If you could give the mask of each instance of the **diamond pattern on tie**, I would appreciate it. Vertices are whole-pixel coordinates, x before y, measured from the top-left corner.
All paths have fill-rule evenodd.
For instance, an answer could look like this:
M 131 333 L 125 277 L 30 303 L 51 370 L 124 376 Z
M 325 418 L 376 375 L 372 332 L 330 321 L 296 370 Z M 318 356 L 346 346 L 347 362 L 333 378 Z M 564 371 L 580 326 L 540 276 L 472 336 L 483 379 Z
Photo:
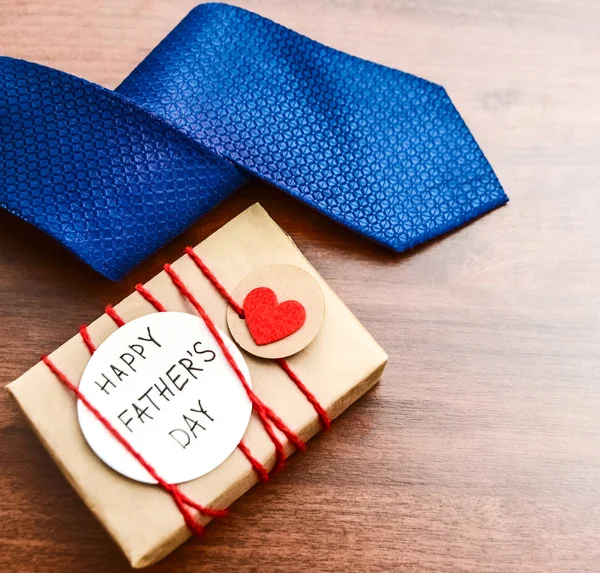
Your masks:
M 114 92 L 41 66 L 0 57 L 0 204 L 50 233 L 99 271 L 115 279 L 182 230 L 253 175 L 269 182 L 346 226 L 399 252 L 456 227 L 508 201 L 495 174 L 443 88 L 425 80 L 338 52 L 250 12 L 220 4 L 204 4 L 193 10 Z

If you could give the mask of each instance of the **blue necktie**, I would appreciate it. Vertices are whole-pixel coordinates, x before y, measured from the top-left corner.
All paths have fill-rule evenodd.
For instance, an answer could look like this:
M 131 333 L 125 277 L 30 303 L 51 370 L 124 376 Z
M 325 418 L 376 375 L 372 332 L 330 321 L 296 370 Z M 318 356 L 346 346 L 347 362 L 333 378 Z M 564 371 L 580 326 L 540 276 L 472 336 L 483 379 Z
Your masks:
M 252 177 L 263 179 L 350 228 L 399 252 L 461 225 L 508 201 L 494 172 L 442 86 L 333 50 L 257 15 L 232 6 L 206 3 L 195 8 L 148 56 L 114 92 L 56 70 L 10 58 L 0 58 L 0 205 L 53 236 L 99 272 L 116 280 Z

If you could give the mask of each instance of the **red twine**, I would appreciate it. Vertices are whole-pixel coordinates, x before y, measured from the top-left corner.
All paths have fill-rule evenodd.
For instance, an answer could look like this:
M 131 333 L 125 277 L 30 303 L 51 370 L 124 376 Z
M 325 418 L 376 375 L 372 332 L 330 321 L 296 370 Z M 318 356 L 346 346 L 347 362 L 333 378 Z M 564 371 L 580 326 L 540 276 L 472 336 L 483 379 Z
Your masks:
M 81 336 L 91 355 L 95 352 L 96 348 L 92 341 L 86 325 L 81 325 L 79 331 Z
M 286 436 L 295 447 L 302 450 L 306 448 L 304 443 L 277 415 L 274 411 L 264 404 L 252 390 L 240 369 L 229 351 L 216 327 L 203 308 L 170 265 L 166 264 L 164 268 L 174 284 L 193 306 L 203 320 L 220 347 L 226 359 L 236 373 L 264 426 L 276 449 L 276 471 L 282 468 L 285 461 L 285 451 L 274 431 L 269 421 Z
M 193 532 L 199 535 L 203 533 L 203 528 L 195 519 L 189 508 L 193 508 L 204 515 L 214 517 L 227 515 L 227 509 L 222 510 L 207 508 L 195 502 L 181 492 L 176 485 L 168 483 L 160 477 L 154 468 L 147 462 L 100 412 L 89 401 L 84 394 L 80 392 L 78 387 L 71 382 L 64 373 L 55 366 L 48 356 L 42 356 L 41 359 L 52 372 L 85 406 L 104 426 L 109 432 L 142 466 L 174 500 L 186 523 Z
M 242 307 L 238 304 L 221 284 L 216 277 L 204 263 L 191 247 L 186 247 L 185 252 L 202 272 L 207 279 L 211 282 L 214 287 L 228 303 L 240 318 L 244 318 L 244 312 Z
M 217 342 L 228 362 L 235 372 L 243 386 L 276 450 L 276 471 L 283 467 L 285 460 L 285 451 L 271 424 L 281 431 L 296 448 L 305 450 L 305 444 L 277 415 L 274 411 L 263 403 L 253 391 L 229 351 L 215 325 L 198 301 L 170 265 L 166 264 L 163 268 L 173 283 L 199 314 Z M 215 517 L 226 515 L 227 509 L 222 510 L 207 508 L 195 502 L 184 494 L 176 485 L 167 483 L 155 470 L 87 399 L 67 377 L 47 356 L 43 356 L 42 360 L 52 372 L 86 407 L 144 468 L 173 499 L 190 530 L 199 535 L 203 532 L 203 528 L 196 520 L 190 510 L 191 508 L 206 516 Z M 312 405 L 317 413 L 324 429 L 328 429 L 331 424 L 328 414 L 315 397 L 292 370 L 283 358 L 276 361 Z M 244 319 L 244 311 L 231 296 L 190 246 L 184 250 L 215 288 L 240 317 Z M 268 472 L 260 462 L 253 457 L 248 447 L 241 441 L 238 446 L 262 481 L 268 481 Z M 166 307 L 159 301 L 142 285 L 138 284 L 135 288 L 158 312 L 166 312 Z M 82 339 L 91 354 L 96 350 L 86 325 L 79 328 Z M 107 305 L 105 312 L 119 328 L 126 323 L 111 306 Z
M 260 480 L 263 481 L 269 481 L 268 472 L 250 453 L 249 449 L 241 442 L 238 446 L 256 471 Z M 142 285 L 138 284 L 135 288 L 137 292 L 151 304 L 153 305 L 158 312 L 166 312 L 166 307 L 159 301 Z M 265 428 L 268 434 L 270 429 Z M 276 449 L 277 451 L 277 445 L 275 445 Z M 282 448 L 281 444 L 278 445 Z
M 311 404 L 315 410 L 319 418 L 324 429 L 327 430 L 331 427 L 331 421 L 327 413 L 315 397 L 294 372 L 293 372 L 285 359 L 281 358 L 277 360 L 277 361 L 281 368 L 285 371 L 288 376 L 296 385 L 306 398 Z
M 269 476 L 268 472 L 264 466 L 257 460 L 253 457 L 249 449 L 242 440 L 238 445 L 238 447 L 247 458 L 258 475 L 261 481 L 269 481 Z
M 105 312 L 115 323 L 119 328 L 125 324 L 125 321 L 119 316 L 115 310 L 111 305 L 107 305 L 105 308 Z
M 244 311 L 240 306 L 232 297 L 191 247 L 188 247 L 184 250 L 214 287 L 241 318 L 244 318 Z M 320 404 L 316 398 L 292 370 L 284 359 L 278 359 L 277 361 L 280 366 L 288 376 L 296 385 L 304 395 L 314 408 L 325 430 L 329 429 L 331 425 L 331 421 L 326 411 Z
M 141 294 L 144 298 L 154 306 L 157 311 L 162 312 L 166 312 L 166 307 L 161 303 L 141 284 L 137 284 L 135 287 L 136 291 Z

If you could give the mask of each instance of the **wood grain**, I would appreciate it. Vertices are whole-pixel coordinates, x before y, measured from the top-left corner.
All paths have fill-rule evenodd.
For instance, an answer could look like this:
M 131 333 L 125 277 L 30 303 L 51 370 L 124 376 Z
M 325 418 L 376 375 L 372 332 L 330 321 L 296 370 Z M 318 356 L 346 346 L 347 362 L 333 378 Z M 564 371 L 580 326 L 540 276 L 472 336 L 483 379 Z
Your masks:
M 491 160 L 511 199 L 510 204 L 461 230 L 407 254 L 397 257 L 345 230 L 278 191 L 253 182 L 116 285 L 100 277 L 44 235 L 10 215 L 0 214 L 0 381 L 9 382 L 99 313 L 106 302 L 116 301 L 180 253 L 184 245 L 196 243 L 257 199 L 278 221 L 391 356 L 383 383 L 357 404 L 267 486 L 256 488 L 234 506 L 231 516 L 211 526 L 203 540 L 191 540 L 149 572 L 259 571 L 389 571 L 473 573 L 600 571 L 600 162 L 600 5 L 593 0 L 557 1 L 403 0 L 344 0 L 316 1 L 255 0 L 241 4 L 337 48 L 443 83 Z M 128 564 L 61 476 L 4 391 L 0 395 L 0 571 L 128 571 Z M 122 0 L 45 2 L 0 0 L 0 53 L 51 65 L 113 88 L 192 7 L 192 1 Z

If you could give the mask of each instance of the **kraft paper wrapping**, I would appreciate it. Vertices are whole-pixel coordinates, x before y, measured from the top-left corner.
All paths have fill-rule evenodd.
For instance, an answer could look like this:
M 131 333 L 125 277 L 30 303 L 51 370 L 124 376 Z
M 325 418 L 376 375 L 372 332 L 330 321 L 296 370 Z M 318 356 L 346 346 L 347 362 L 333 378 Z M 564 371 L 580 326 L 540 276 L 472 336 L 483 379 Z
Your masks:
M 191 536 L 171 497 L 158 486 L 141 484 L 122 476 L 105 465 L 89 448 L 83 437 L 77 420 L 75 398 L 54 376 L 43 363 L 38 363 L 8 387 L 39 438 L 72 485 L 136 568 L 147 566 L 161 559 Z M 287 361 L 333 419 L 378 381 L 388 360 L 385 353 L 303 256 L 293 242 L 268 215 L 260 205 L 255 204 L 198 245 L 195 250 L 230 293 L 251 272 L 270 264 L 290 264 L 303 268 L 316 278 L 323 290 L 325 299 L 325 319 L 315 341 Z M 281 369 L 272 361 L 256 358 L 244 352 L 255 391 L 302 439 L 307 440 L 321 429 L 314 409 Z M 222 508 L 230 505 L 257 482 L 257 476 L 242 453 L 237 449 L 226 461 L 207 475 L 180 486 L 184 493 L 203 505 Z M 226 303 L 188 257 L 184 256 L 172 265 L 219 327 L 227 333 Z M 52 361 L 74 382 L 78 383 L 90 355 L 80 336 L 76 335 L 51 354 Z M 244 439 L 255 458 L 269 469 L 275 464 L 274 448 L 258 419 L 253 414 Z M 162 272 L 146 283 L 146 287 L 170 310 L 194 312 L 166 274 Z M 127 321 L 156 310 L 135 291 L 114 308 Z M 97 345 L 117 328 L 108 315 L 102 315 L 88 327 L 92 338 Z M 289 455 L 293 450 L 287 439 L 277 432 Z M 210 519 L 200 518 L 203 524 Z

